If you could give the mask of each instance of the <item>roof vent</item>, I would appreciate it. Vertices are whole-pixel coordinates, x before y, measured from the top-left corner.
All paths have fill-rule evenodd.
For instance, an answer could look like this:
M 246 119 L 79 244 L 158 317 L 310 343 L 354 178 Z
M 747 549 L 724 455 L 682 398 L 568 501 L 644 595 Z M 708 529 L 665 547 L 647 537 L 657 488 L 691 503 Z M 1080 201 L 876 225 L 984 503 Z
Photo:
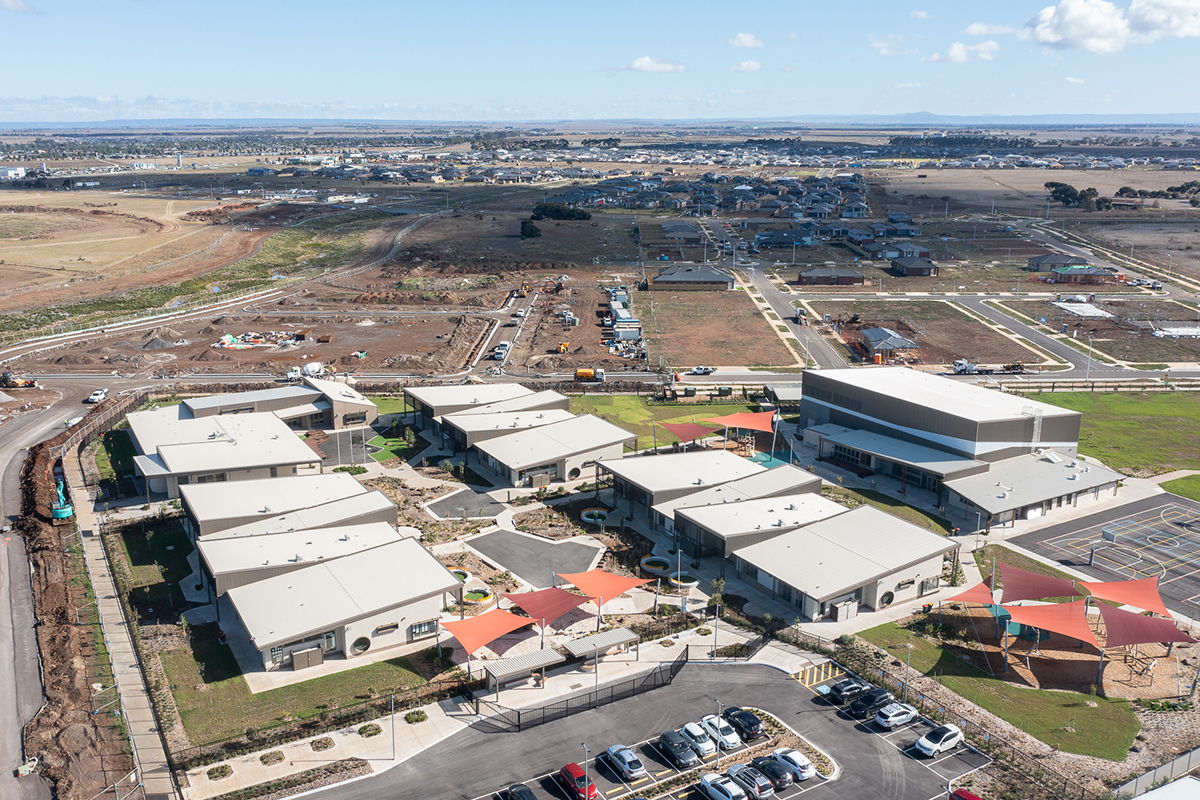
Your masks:
M 1002 491 L 1000 495 L 1001 498 L 1007 498 L 1009 493 L 1007 492 L 1009 491 Z
M 261 513 L 270 513 L 271 510 L 270 507 L 265 505 L 263 508 Z
M 790 503 L 787 507 L 786 510 L 794 510 L 796 509 L 796 505 L 794 503 Z
M 1068 480 L 1072 480 L 1073 481 L 1078 479 L 1078 474 L 1076 473 L 1072 473 L 1068 475 Z

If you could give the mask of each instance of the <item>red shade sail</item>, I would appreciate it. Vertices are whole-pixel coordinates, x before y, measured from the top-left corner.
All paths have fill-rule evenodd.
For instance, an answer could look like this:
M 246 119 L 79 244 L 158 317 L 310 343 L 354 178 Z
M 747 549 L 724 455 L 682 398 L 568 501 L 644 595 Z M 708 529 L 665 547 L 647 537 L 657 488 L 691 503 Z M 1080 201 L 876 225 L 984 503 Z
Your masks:
M 548 588 L 537 591 L 502 595 L 536 620 L 545 623 L 550 623 L 582 604 L 590 599 L 558 588 Z
M 1106 647 L 1115 647 L 1147 643 L 1192 642 L 1196 640 L 1178 630 L 1173 619 L 1157 617 L 1151 617 L 1101 604 L 1099 608 L 1106 627 Z
M 494 609 L 477 616 L 451 622 L 442 622 L 441 625 L 454 636 L 468 654 L 472 654 L 482 647 L 515 630 L 533 622 L 530 618 L 524 617 L 499 609 Z
M 773 422 L 776 412 L 772 411 L 764 412 L 741 412 L 719 417 L 705 419 L 704 421 L 731 427 L 753 430 L 763 432 L 770 432 L 774 431 Z
M 1137 580 L 1098 582 L 1080 582 L 1076 584 L 1093 597 L 1132 606 L 1167 617 L 1171 616 L 1160 596 L 1157 577 L 1151 577 Z
M 598 599 L 598 605 L 619 596 L 630 589 L 648 582 L 652 579 L 629 578 L 610 574 L 597 569 L 585 572 L 570 574 L 559 574 L 560 578 L 572 584 L 590 598 Z
M 716 431 L 714 429 L 693 423 L 658 423 L 660 427 L 665 429 L 683 441 L 691 441 L 713 435 Z
M 990 577 L 961 593 L 952 597 L 944 599 L 942 602 L 964 602 L 985 604 L 990 605 L 994 605 L 993 592 L 991 585 L 991 579 Z
M 1086 601 L 1082 599 L 1067 603 L 1054 603 L 1036 606 L 1003 606 L 1004 611 L 1009 613 L 1012 621 L 1045 631 L 1063 635 L 1099 646 L 1087 621 L 1085 607 Z
M 1071 580 L 1038 574 L 1001 562 L 1000 566 L 1003 583 L 1002 602 L 1006 603 L 1023 600 L 1082 595 L 1084 593 L 1077 590 Z

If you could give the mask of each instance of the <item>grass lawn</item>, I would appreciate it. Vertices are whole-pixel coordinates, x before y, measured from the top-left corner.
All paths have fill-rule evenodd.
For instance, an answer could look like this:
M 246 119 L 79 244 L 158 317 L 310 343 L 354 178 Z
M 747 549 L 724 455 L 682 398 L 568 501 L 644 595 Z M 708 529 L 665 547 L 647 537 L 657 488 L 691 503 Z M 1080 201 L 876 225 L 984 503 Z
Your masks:
M 593 414 L 638 435 L 638 450 L 653 447 L 654 439 L 651 422 L 663 423 L 702 422 L 703 418 L 721 416 L 746 411 L 756 412 L 762 410 L 752 404 L 648 404 L 645 397 L 625 395 L 587 395 L 571 398 L 571 412 L 577 414 Z M 665 429 L 657 427 L 657 441 L 660 446 L 676 443 L 680 440 Z M 725 429 L 714 427 L 714 433 Z
M 193 552 L 193 547 L 185 531 L 177 520 L 163 521 L 148 518 L 143 536 L 141 525 L 134 523 L 127 524 L 122 533 L 121 541 L 131 568 L 134 589 L 150 589 L 154 593 L 158 593 L 157 584 L 165 584 L 160 588 L 172 590 L 192 572 L 186 558 Z
M 406 400 L 402 397 L 398 397 L 381 396 L 367 398 L 377 405 L 379 415 L 404 413 L 412 409 L 406 407 Z
M 420 452 L 428 447 L 430 443 L 423 437 L 417 436 L 414 445 L 410 447 L 406 442 L 403 436 L 395 437 L 388 437 L 377 435 L 367 443 L 382 448 L 381 452 L 371 455 L 376 461 L 381 462 L 394 458 L 405 459 Z
M 1114 469 L 1152 474 L 1178 469 L 1200 469 L 1200 398 L 1193 392 L 1163 393 L 1054 393 L 1029 395 L 1032 399 L 1081 412 L 1083 416 L 1079 447 L 1081 454 L 1096 457 Z
M 1123 760 L 1141 726 L 1128 701 L 1070 692 L 1038 690 L 1014 685 L 998 679 L 948 653 L 934 643 L 893 623 L 888 623 L 858 634 L 902 660 L 906 657 L 906 643 L 912 643 L 911 666 L 960 695 L 1048 744 L 1064 751 L 1119 761 Z M 1093 709 L 1086 704 L 1089 699 L 1097 704 Z M 1074 727 L 1074 732 L 1066 732 L 1066 727 Z
M 1169 492 L 1194 500 L 1200 501 L 1200 475 L 1195 475 L 1164 482 L 1161 484 L 1162 488 Z
M 95 451 L 95 461 L 101 480 L 113 480 L 134 474 L 133 458 L 136 453 L 127 429 L 107 431 L 102 437 L 101 444 Z
M 366 699 L 371 693 L 382 694 L 422 684 L 423 680 L 406 657 L 366 665 L 352 670 L 257 694 L 251 694 L 229 647 L 221 644 L 214 638 L 200 638 L 194 642 L 192 651 L 181 649 L 163 651 L 160 656 L 186 731 L 194 744 L 214 742 L 242 734 L 248 729 L 262 729 L 281 724 L 286 716 L 307 717 L 333 706 L 345 707 Z
M 907 505 L 893 497 L 869 490 L 856 490 L 840 487 L 822 487 L 822 495 L 837 502 L 848 501 L 870 505 L 918 526 L 943 535 L 949 534 L 951 526 L 947 521 Z

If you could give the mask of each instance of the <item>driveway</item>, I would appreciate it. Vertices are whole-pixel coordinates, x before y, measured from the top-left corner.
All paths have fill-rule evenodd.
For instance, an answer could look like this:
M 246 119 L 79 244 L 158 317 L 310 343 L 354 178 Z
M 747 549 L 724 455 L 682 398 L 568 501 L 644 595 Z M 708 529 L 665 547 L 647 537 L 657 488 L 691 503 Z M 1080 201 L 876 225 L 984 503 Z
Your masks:
M 590 545 L 576 541 L 552 542 L 542 538 L 507 530 L 500 530 L 466 541 L 470 547 L 538 589 L 552 586 L 552 573 L 575 573 L 589 570 L 603 551 L 598 545 Z
M 469 518 L 490 518 L 495 517 L 505 510 L 505 505 L 492 499 L 489 495 L 467 488 L 430 503 L 425 508 L 441 519 L 456 518 L 461 519 L 464 514 Z

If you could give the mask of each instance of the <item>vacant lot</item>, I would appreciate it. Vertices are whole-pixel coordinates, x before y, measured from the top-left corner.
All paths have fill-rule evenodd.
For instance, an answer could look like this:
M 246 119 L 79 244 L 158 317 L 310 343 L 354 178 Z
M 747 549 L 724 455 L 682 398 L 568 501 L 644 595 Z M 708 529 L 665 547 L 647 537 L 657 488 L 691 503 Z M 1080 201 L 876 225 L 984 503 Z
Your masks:
M 662 427 L 652 428 L 652 423 L 670 423 L 701 422 L 708 417 L 715 417 L 743 411 L 759 411 L 759 407 L 749 404 L 743 405 L 698 403 L 676 404 L 649 404 L 644 397 L 625 395 L 587 395 L 571 398 L 571 412 L 578 414 L 593 414 L 638 435 L 638 449 L 650 448 L 656 442 L 660 447 L 681 441 Z M 724 430 L 714 425 L 713 431 L 718 434 Z
M 944 301 L 857 300 L 853 301 L 815 301 L 809 304 L 821 315 L 830 314 L 834 322 L 839 322 L 839 329 L 844 339 L 856 343 L 862 342 L 861 329 L 885 326 L 921 345 L 920 353 L 927 364 L 949 364 L 959 358 L 969 358 L 985 364 L 1000 364 L 1016 360 L 1041 361 L 1038 354 L 992 328 L 965 315 L 951 303 Z M 861 319 L 857 322 L 849 322 L 856 313 Z
M 678 367 L 700 365 L 790 366 L 795 360 L 744 292 L 736 290 L 728 292 L 647 292 L 639 295 L 635 311 L 642 322 L 647 341 L 650 364 L 657 365 L 660 356 L 664 366 Z
M 1133 246 L 1135 259 L 1150 261 L 1163 269 L 1195 278 L 1200 276 L 1200 219 L 1183 220 L 1128 221 L 1097 225 L 1081 221 L 1068 229 L 1090 236 L 1124 255 Z
M 542 234 L 539 238 L 522 240 L 520 236 L 520 221 L 528 218 L 534 202 L 541 199 L 540 194 L 536 200 L 529 198 L 529 206 L 506 204 L 504 209 L 460 214 L 437 218 L 414 231 L 405 241 L 415 251 L 429 251 L 447 258 L 480 258 L 572 262 L 579 265 L 590 264 L 597 258 L 603 262 L 637 260 L 637 248 L 632 218 L 597 215 L 586 221 L 565 221 L 543 220 L 536 223 Z
M 1195 321 L 1198 315 L 1194 306 L 1159 300 L 1135 301 L 1105 300 L 1101 298 L 1094 305 L 1114 315 L 1113 320 L 1081 317 L 1052 304 L 1047 300 L 1007 300 L 996 302 L 1040 323 L 1043 319 L 1052 332 L 1059 333 L 1064 325 L 1077 342 L 1086 348 L 1089 334 L 1096 350 L 1122 361 L 1153 364 L 1200 361 L 1200 339 L 1155 337 L 1152 332 L 1155 328 L 1168 326 L 1156 323 Z M 1081 287 L 1080 291 L 1085 292 L 1088 287 Z
M 1098 458 L 1109 466 L 1135 476 L 1142 477 L 1178 469 L 1200 469 L 1200 398 L 1191 392 L 1138 394 L 1112 393 L 1058 393 L 1029 395 L 1043 402 L 1081 412 L 1083 417 L 1079 452 Z

